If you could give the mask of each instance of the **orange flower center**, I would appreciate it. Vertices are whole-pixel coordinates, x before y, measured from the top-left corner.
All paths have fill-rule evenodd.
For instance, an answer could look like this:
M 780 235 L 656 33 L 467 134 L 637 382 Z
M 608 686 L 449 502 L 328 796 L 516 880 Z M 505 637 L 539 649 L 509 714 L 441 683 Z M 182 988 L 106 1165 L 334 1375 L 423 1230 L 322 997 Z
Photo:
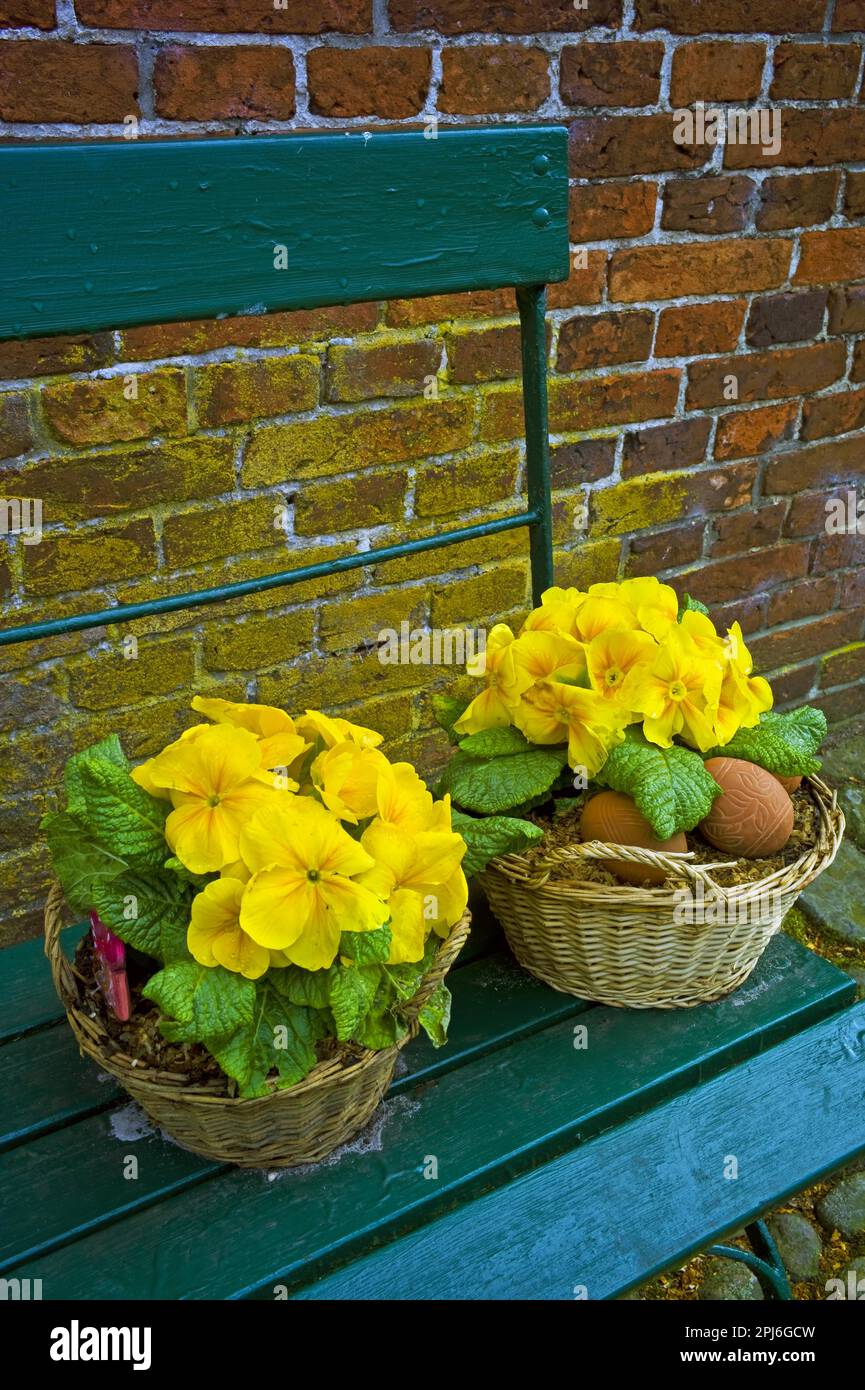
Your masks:
M 606 672 L 605 679 L 606 685 L 610 688 L 615 687 L 622 679 L 623 672 L 618 668 L 611 668 Z

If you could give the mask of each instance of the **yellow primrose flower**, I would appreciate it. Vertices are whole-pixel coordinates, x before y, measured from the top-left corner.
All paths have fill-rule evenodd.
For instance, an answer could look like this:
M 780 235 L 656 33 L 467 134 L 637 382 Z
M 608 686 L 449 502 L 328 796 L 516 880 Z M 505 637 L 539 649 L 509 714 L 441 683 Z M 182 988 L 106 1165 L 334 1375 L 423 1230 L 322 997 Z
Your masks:
M 260 743 L 251 732 L 227 724 L 199 726 L 131 773 L 134 780 L 152 794 L 171 801 L 174 808 L 167 818 L 165 832 L 168 845 L 188 870 L 194 873 L 214 872 L 240 857 L 239 838 L 243 825 L 256 810 L 273 804 L 281 794 L 267 785 L 268 774 L 262 769 Z
M 220 965 L 233 972 L 254 980 L 260 978 L 271 965 L 271 952 L 257 943 L 242 930 L 239 919 L 240 906 L 245 887 L 243 881 L 230 877 L 222 877 L 209 883 L 194 899 L 191 906 L 191 920 L 187 932 L 187 945 L 191 955 L 199 964 L 209 967 Z
M 539 682 L 526 694 L 514 714 L 514 722 L 531 742 L 544 745 L 568 743 L 568 762 L 572 768 L 586 768 L 588 777 L 594 776 L 604 763 L 609 748 L 622 739 L 625 719 L 610 702 L 597 692 L 555 681 Z
M 587 665 L 592 687 L 607 699 L 620 700 L 623 685 L 627 676 L 635 669 L 651 665 L 657 648 L 657 643 L 649 634 L 635 630 L 619 629 L 609 629 L 595 636 L 587 647 Z
M 575 618 L 578 610 L 587 596 L 575 587 L 565 588 L 554 586 L 544 592 L 541 597 L 541 604 L 530 613 L 521 629 L 521 634 L 533 631 L 548 631 L 561 633 L 572 637 L 576 636 Z
M 591 592 L 577 614 L 575 622 L 577 636 L 583 642 L 587 643 L 602 632 L 612 629 L 633 629 L 637 624 L 636 616 L 632 608 L 618 598 Z M 618 586 L 591 586 L 596 587 L 614 588 Z
M 354 824 L 375 814 L 377 807 L 377 789 L 380 776 L 389 765 L 384 755 L 376 748 L 362 747 L 350 740 L 325 750 L 314 762 L 311 769 L 312 780 L 324 804 L 340 818 Z
M 349 741 L 365 748 L 379 746 L 383 740 L 382 734 L 339 717 L 327 716 L 319 711 L 307 710 L 303 716 L 297 719 L 296 726 L 299 732 L 311 741 L 320 737 L 328 749 L 338 744 Z
M 462 734 L 471 734 L 490 728 L 508 726 L 511 722 L 511 714 L 522 693 L 531 683 L 531 677 L 525 672 L 516 668 L 513 649 L 515 641 L 514 635 L 506 624 L 496 624 L 488 635 L 485 654 L 471 659 L 466 668 L 470 675 L 486 675 L 487 688 L 472 701 L 454 725 L 455 730 Z
M 644 716 L 643 730 L 647 739 L 662 747 L 671 747 L 675 735 L 680 734 L 701 751 L 707 751 L 717 741 L 714 729 L 714 716 L 719 702 L 722 674 L 720 666 L 701 656 L 692 639 L 677 625 L 659 646 L 652 667 L 635 669 L 623 685 L 622 699 L 631 708 Z
M 374 821 L 361 836 L 361 844 L 375 862 L 373 867 L 360 877 L 363 885 L 388 902 L 392 940 L 389 962 L 393 964 L 421 960 L 429 926 L 443 921 L 442 902 L 446 889 L 450 895 L 447 906 L 453 908 L 460 891 L 451 881 L 461 872 L 460 866 L 466 847 L 461 837 L 453 832 L 432 831 L 410 834 L 391 826 Z M 428 921 L 424 907 L 431 899 L 436 909 Z
M 660 642 L 678 622 L 679 599 L 675 591 L 671 586 L 660 583 L 655 576 L 624 580 L 619 586 L 619 599 L 632 609 L 640 626 Z
M 695 610 L 690 610 L 683 614 L 680 627 L 692 640 L 700 655 L 719 664 L 723 667 L 728 659 L 727 651 L 724 640 L 720 637 L 710 617 Z
M 449 797 L 447 800 L 448 810 L 446 826 L 434 825 L 435 809 L 432 795 L 412 765 L 408 763 L 396 763 L 383 768 L 376 787 L 376 807 L 380 821 L 410 833 L 436 828 L 450 829 Z
M 341 931 L 368 931 L 380 927 L 388 918 L 388 909 L 381 899 L 354 879 L 374 866 L 367 851 L 343 829 L 335 815 L 317 802 L 303 797 L 284 797 L 265 813 L 254 816 L 241 834 L 241 854 L 254 873 L 246 887 L 241 904 L 240 921 L 244 931 L 267 950 L 283 951 L 290 962 L 309 970 L 327 968 L 337 956 Z
M 529 675 L 532 682 L 550 678 L 554 675 L 559 679 L 578 681 L 586 674 L 585 647 L 573 638 L 563 634 L 544 630 L 523 631 L 513 644 L 513 657 L 516 669 Z
M 297 733 L 293 719 L 280 708 L 260 704 L 231 702 L 220 698 L 196 696 L 192 701 L 192 708 L 215 722 L 228 724 L 245 729 L 258 737 L 262 751 L 262 767 L 266 769 L 281 768 L 291 771 L 293 763 L 301 758 L 310 745 Z
M 734 623 L 722 645 L 727 662 L 724 673 L 715 725 L 718 743 L 728 743 L 740 727 L 750 728 L 756 726 L 762 713 L 772 708 L 774 698 L 770 685 L 764 678 L 751 676 L 753 663 L 738 623 Z

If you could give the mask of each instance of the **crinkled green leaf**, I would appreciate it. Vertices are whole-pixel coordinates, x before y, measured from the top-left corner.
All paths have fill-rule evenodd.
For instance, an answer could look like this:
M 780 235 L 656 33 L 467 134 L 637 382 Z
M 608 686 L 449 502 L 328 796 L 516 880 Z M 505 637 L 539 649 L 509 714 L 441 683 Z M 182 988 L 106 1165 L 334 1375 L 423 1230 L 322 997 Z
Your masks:
M 664 749 L 647 742 L 639 732 L 628 731 L 625 741 L 610 751 L 602 768 L 593 780 L 598 784 L 631 796 L 659 839 L 664 840 L 679 832 L 692 830 L 708 813 L 715 798 L 721 790 L 705 768 L 699 754 L 677 745 Z
M 458 750 L 446 768 L 440 784 L 442 790 L 451 792 L 454 802 L 463 809 L 488 814 L 504 812 L 546 792 L 552 787 L 567 759 L 567 748 L 557 746 L 550 748 L 532 748 L 528 751 L 490 759 L 481 759 Z
M 708 608 L 701 602 L 693 598 L 689 594 L 685 594 L 679 606 L 678 621 L 681 622 L 682 618 L 686 612 L 698 612 L 706 616 L 710 616 Z
M 207 1039 L 205 1044 L 224 1072 L 237 1082 L 240 1097 L 248 1098 L 267 1094 L 267 1077 L 275 1070 L 281 1087 L 294 1085 L 305 1077 L 316 1063 L 316 1043 L 324 1034 L 325 1024 L 316 1010 L 293 1005 L 273 989 L 269 981 L 259 981 L 252 1020 L 241 1025 L 230 1037 Z
M 762 715 L 758 726 L 751 729 L 741 728 L 728 743 L 712 750 L 704 756 L 708 758 L 721 756 L 737 758 L 752 762 L 775 774 L 786 777 L 810 775 L 819 771 L 822 762 L 815 756 L 827 734 L 827 721 L 822 711 L 809 705 L 790 712 L 768 711 Z
M 468 875 L 480 873 L 491 859 L 501 854 L 518 852 L 543 837 L 543 830 L 532 822 L 508 816 L 493 816 L 478 818 L 455 811 L 451 814 L 453 828 L 466 841 L 467 851 L 462 864 L 463 871 Z
M 375 997 L 382 970 L 379 965 L 363 966 L 338 964 L 330 972 L 328 1001 L 333 1017 L 338 1039 L 347 1040 L 354 1035 L 369 1011 Z
M 451 1012 L 451 993 L 443 982 L 436 989 L 419 1014 L 419 1021 L 436 1049 L 446 1044 Z
M 168 873 L 148 874 L 129 871 L 110 879 L 98 880 L 93 886 L 91 905 L 105 924 L 126 943 L 166 964 L 181 960 L 189 960 L 186 938 L 190 917 L 190 892 L 180 879 Z
M 152 797 L 136 784 L 125 769 L 106 759 L 90 759 L 80 763 L 76 773 L 76 796 L 80 795 L 83 801 L 83 810 L 77 814 L 98 836 L 100 840 L 112 846 L 113 850 L 136 868 L 157 868 L 162 866 L 166 857 L 164 827 L 167 804 Z
M 41 825 L 50 850 L 54 870 L 61 884 L 68 904 L 75 912 L 86 913 L 93 907 L 96 887 L 127 871 L 128 862 L 108 844 L 102 842 L 67 812 L 49 812 L 42 818 Z
M 70 757 L 65 764 L 64 781 L 67 798 L 67 810 L 73 815 L 82 816 L 86 815 L 86 804 L 81 778 L 81 767 L 94 762 L 109 762 L 118 767 L 128 769 L 129 765 L 117 734 L 112 735 Z
M 167 1018 L 192 1027 L 192 1034 L 187 1036 L 187 1040 L 230 1038 L 240 1026 L 252 1023 L 256 996 L 256 983 L 219 966 L 205 967 L 191 960 L 170 963 L 150 979 L 141 992 L 156 1004 Z
M 391 948 L 392 932 L 388 924 L 374 930 L 361 932 L 346 931 L 341 934 L 339 950 L 339 955 L 353 959 L 357 965 L 366 965 L 387 960 Z
M 437 723 L 446 731 L 451 742 L 456 744 L 458 737 L 453 726 L 467 707 L 466 701 L 446 694 L 433 694 L 431 698 L 431 705 L 434 717 Z
M 486 758 L 526 751 L 533 747 L 520 731 L 510 726 L 487 729 L 460 739 L 459 749 L 474 756 Z
M 311 971 L 292 965 L 287 967 L 274 967 L 268 973 L 268 980 L 274 990 L 293 1005 L 321 1009 L 328 1008 L 330 975 L 333 968 Z

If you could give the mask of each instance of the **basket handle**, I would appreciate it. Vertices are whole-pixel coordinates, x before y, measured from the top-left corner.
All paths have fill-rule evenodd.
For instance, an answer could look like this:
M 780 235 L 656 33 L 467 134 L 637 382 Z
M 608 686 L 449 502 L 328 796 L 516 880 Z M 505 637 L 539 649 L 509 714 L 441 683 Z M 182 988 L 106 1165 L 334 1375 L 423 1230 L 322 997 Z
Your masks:
M 625 861 L 663 870 L 668 875 L 678 875 L 703 884 L 704 888 L 719 896 L 726 896 L 727 890 L 710 878 L 710 870 L 731 867 L 736 861 L 722 861 L 702 865 L 691 862 L 694 857 L 693 850 L 682 853 L 671 853 L 597 841 L 591 841 L 549 850 L 543 859 L 535 862 L 539 870 L 551 869 L 559 864 L 584 859 L 603 860 L 608 859 Z

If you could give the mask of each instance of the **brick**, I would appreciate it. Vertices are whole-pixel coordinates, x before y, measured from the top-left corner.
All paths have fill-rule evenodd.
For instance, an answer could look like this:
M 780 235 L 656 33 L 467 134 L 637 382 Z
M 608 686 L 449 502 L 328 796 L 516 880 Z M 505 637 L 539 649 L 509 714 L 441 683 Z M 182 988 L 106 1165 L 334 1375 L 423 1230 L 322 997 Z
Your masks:
M 505 618 L 515 610 L 526 605 L 528 597 L 528 566 L 524 561 L 519 564 L 500 565 L 474 576 L 433 586 L 431 598 L 431 624 L 436 627 L 464 624 L 474 625 L 482 613 L 492 620 Z
M 318 402 L 320 365 L 317 357 L 296 355 L 288 357 L 211 364 L 196 370 L 194 378 L 195 401 L 199 424 L 205 428 L 227 424 L 242 423 L 258 418 L 312 410 Z
M 300 535 L 324 535 L 366 527 L 374 527 L 403 518 L 408 476 L 404 471 L 370 471 L 357 477 L 330 482 L 314 482 L 303 487 L 295 502 L 295 530 Z
M 138 373 L 81 381 L 68 381 L 43 388 L 40 402 L 49 427 L 57 438 L 69 444 L 100 444 L 141 439 L 157 434 L 180 435 L 187 433 L 187 417 L 185 375 L 182 370 L 165 368 L 146 373 Z
M 511 316 L 517 312 L 514 289 L 498 289 L 430 296 L 414 299 L 388 301 L 386 308 L 386 323 L 393 328 L 413 327 L 431 323 L 436 324 L 457 319 L 482 319 Z
M 458 329 L 446 335 L 446 343 L 449 380 L 458 384 L 473 384 L 484 381 L 512 379 L 521 376 L 521 341 L 519 325 L 502 325 L 488 328 Z
M 707 470 L 695 473 L 684 471 L 636 476 L 592 493 L 590 504 L 591 518 L 590 540 L 640 531 L 644 528 L 682 520 L 744 505 L 750 501 L 755 473 L 752 465 L 733 465 L 720 470 Z
M 458 513 L 463 514 L 470 509 L 481 508 L 514 495 L 520 460 L 519 451 L 515 449 L 490 450 L 486 449 L 470 458 L 442 462 L 418 471 L 415 492 L 415 513 L 422 518 Z M 425 561 L 429 567 L 430 559 L 428 555 Z
M 551 429 L 555 433 L 604 429 L 617 424 L 634 423 L 670 415 L 675 409 L 680 376 L 677 370 L 646 373 L 634 372 L 582 380 L 555 378 L 550 381 Z M 504 389 L 487 393 L 481 408 L 481 438 L 489 442 L 522 438 L 524 434 L 521 392 L 517 389 Z
M 773 675 L 771 682 L 776 708 L 789 704 L 802 704 L 810 693 L 815 683 L 818 667 L 813 663 L 809 665 L 789 667 L 780 673 Z
M 713 558 L 739 554 L 750 549 L 769 546 L 779 541 L 786 508 L 785 502 L 777 501 L 756 508 L 750 507 L 727 516 L 717 518 L 714 524 L 715 538 L 710 546 L 709 553 Z
M 371 116 L 392 120 L 406 119 L 419 113 L 425 104 L 431 73 L 431 50 L 411 47 L 366 46 L 355 49 L 321 48 L 311 50 L 307 55 L 307 67 L 310 110 L 315 114 L 338 119 Z
M 737 346 L 743 323 L 746 305 L 744 300 L 708 302 L 671 307 L 660 313 L 654 348 L 655 357 L 669 357 L 707 355 L 731 351 Z
M 575 243 L 599 240 L 641 236 L 652 230 L 658 191 L 652 182 L 636 182 L 620 183 L 572 185 L 569 197 L 569 231 L 571 241 Z
M 776 626 L 824 614 L 836 606 L 838 584 L 833 577 L 805 579 L 780 589 L 770 595 L 768 604 L 767 621 L 769 626 Z
M 865 435 L 838 442 L 834 441 L 787 453 L 770 462 L 764 480 L 764 489 L 767 494 L 797 494 L 810 488 L 829 487 L 839 484 L 857 484 L 861 476 L 862 451 Z
M 296 712 L 312 706 L 330 710 L 349 702 L 417 686 L 420 672 L 421 680 L 428 679 L 428 670 L 408 665 L 382 663 L 379 658 L 379 647 L 369 645 L 357 652 L 317 654 L 311 653 L 299 661 L 276 668 L 257 678 L 257 698 L 262 702 L 274 704 Z M 387 613 L 384 620 L 375 625 L 373 638 L 382 627 L 398 627 L 401 619 L 397 614 Z M 422 619 L 423 606 L 418 611 Z
M 582 247 L 585 263 L 574 252 L 568 281 L 550 284 L 547 289 L 547 304 L 549 309 L 569 308 L 578 305 L 591 305 L 600 303 L 603 297 L 607 270 L 607 253 L 603 250 L 586 250 Z
M 73 371 L 90 371 L 105 365 L 113 359 L 113 337 L 109 332 L 95 335 L 75 335 L 0 342 L 0 380 L 14 380 Z
M 859 286 L 845 286 L 831 290 L 829 302 L 830 311 L 829 318 L 829 332 L 834 333 L 865 332 L 865 285 Z
M 621 468 L 623 478 L 641 474 L 680 470 L 704 461 L 711 423 L 708 418 L 693 418 L 636 432 L 628 431 L 624 435 Z
M 243 486 L 278 483 L 286 480 L 353 472 L 366 467 L 442 454 L 466 447 L 472 438 L 473 402 L 467 398 L 329 417 L 321 416 L 308 423 L 265 426 L 253 434 L 242 464 Z
M 659 99 L 661 66 L 664 54 L 663 44 L 653 42 L 630 42 L 621 40 L 614 43 L 584 43 L 578 46 L 567 46 L 562 49 L 560 88 L 562 100 L 569 105 L 585 107 L 638 107 L 655 105 Z
M 201 320 L 154 326 L 148 325 L 125 330 L 122 336 L 123 357 L 132 361 L 201 353 L 228 347 L 266 348 L 327 341 L 336 336 L 347 336 L 372 330 L 377 325 L 379 304 L 368 302 L 347 306 L 330 306 L 326 308 L 260 315 L 246 315 L 217 320 Z
M 791 243 L 778 239 L 751 240 L 740 238 L 735 240 L 707 243 L 660 245 L 620 250 L 613 253 L 610 275 L 610 298 L 627 302 L 711 293 L 730 294 L 774 288 L 785 280 L 789 268 Z
M 169 120 L 190 121 L 229 119 L 291 119 L 295 110 L 295 79 L 293 55 L 289 49 L 273 46 L 206 47 L 171 46 L 158 50 L 154 72 L 155 107 L 157 115 Z
M 421 396 L 430 379 L 437 377 L 441 356 L 441 343 L 434 339 L 422 339 L 411 342 L 393 342 L 378 344 L 331 345 L 328 351 L 325 374 L 325 399 L 336 402 L 357 402 L 380 397 Z
M 666 571 L 697 561 L 702 552 L 704 529 L 704 523 L 700 521 L 650 534 L 637 534 L 629 541 L 629 552 L 625 568 L 625 577 L 659 576 Z
M 490 540 L 484 536 L 436 550 L 412 553 L 390 561 L 373 564 L 369 568 L 372 583 L 377 586 L 401 584 L 447 574 L 488 563 L 490 559 Z M 495 560 L 513 556 L 524 558 L 527 550 L 525 533 L 518 528 L 497 534 L 495 541 Z M 440 521 L 421 518 L 412 523 L 412 535 L 422 538 L 439 533 Z M 495 519 L 514 510 L 514 502 L 501 507 L 493 505 L 473 515 L 472 523 Z M 382 546 L 405 541 L 405 523 L 383 531 L 377 540 Z M 440 463 L 420 472 L 432 473 L 434 469 L 450 470 L 451 464 Z M 474 472 L 473 460 L 465 460 L 473 479 L 481 475 Z
M 6 598 L 10 595 L 13 585 L 11 570 L 7 558 L 0 558 L 0 597 Z
M 828 294 L 824 291 L 799 293 L 795 292 L 756 299 L 752 302 L 746 333 L 746 340 L 752 347 L 768 347 L 776 344 L 809 340 L 819 335 L 822 329 Z
M 815 24 L 814 0 L 765 0 L 756 8 L 751 0 L 686 0 L 636 0 L 636 27 L 641 30 L 665 28 L 676 34 L 729 33 L 746 33 L 759 32 L 776 33 L 813 32 Z
M 845 99 L 852 96 L 859 68 L 860 50 L 855 44 L 816 44 L 780 43 L 774 52 L 774 74 L 769 94 L 772 99 L 813 100 Z
M 671 100 L 677 107 L 687 107 L 698 101 L 704 102 L 751 101 L 759 96 L 766 50 L 763 44 L 698 41 L 677 47 L 673 55 L 670 94 Z
M 855 533 L 826 535 L 819 537 L 812 560 L 811 569 L 815 575 L 834 575 L 839 569 L 854 568 L 861 569 L 865 561 L 865 533 Z
M 152 573 L 156 567 L 155 539 L 151 520 L 141 519 L 117 527 L 91 528 L 59 535 L 47 533 L 38 545 L 24 548 L 24 591 L 28 594 L 52 594 L 82 590 L 123 578 Z
M 846 175 L 844 214 L 849 219 L 865 217 L 865 171 L 850 171 Z
M 865 340 L 859 340 L 856 344 L 851 369 L 850 376 L 851 382 L 858 382 L 865 381 Z
M 812 537 L 825 531 L 827 516 L 826 506 L 828 498 L 822 493 L 803 493 L 791 498 L 784 530 L 786 536 L 795 538 Z
M 865 108 L 781 108 L 781 152 L 751 143 L 726 143 L 723 163 L 730 168 L 773 168 L 781 158 L 785 166 L 795 167 L 815 165 L 844 164 L 865 159 Z
M 309 610 L 300 610 L 286 614 L 255 617 L 227 624 L 222 623 L 206 630 L 204 640 L 204 663 L 209 671 L 266 669 L 287 658 L 299 654 L 311 646 L 313 631 L 313 613 Z
M 459 48 L 445 48 L 442 54 L 442 79 L 438 99 L 438 110 L 449 114 L 472 115 L 535 111 L 548 97 L 550 88 L 549 69 L 549 55 L 540 49 L 511 46 L 483 46 Z
M 755 220 L 756 229 L 763 231 L 774 231 L 803 226 L 810 226 L 828 221 L 834 213 L 841 173 L 834 171 L 824 171 L 810 174 L 782 175 L 765 179 L 760 190 L 760 201 Z
M 167 441 L 150 449 L 112 451 L 39 459 L 13 472 L 0 470 L 0 495 L 6 495 L 16 483 L 27 496 L 42 497 L 46 509 L 45 521 L 64 522 L 128 513 L 132 497 L 138 507 L 169 504 L 216 495 L 234 489 L 233 445 L 224 438 L 197 438 L 179 441 Z
M 277 590 L 264 590 L 231 599 L 228 607 L 204 610 L 200 617 L 196 612 L 162 615 L 156 618 L 133 620 L 132 631 L 158 633 L 164 631 L 172 622 L 179 627 L 210 617 L 212 621 L 234 620 L 242 614 L 272 610 L 278 601 L 274 594 L 285 593 L 294 605 L 359 587 L 364 576 L 359 568 L 293 583 Z M 274 531 L 279 540 L 261 553 L 243 553 L 224 559 L 219 572 L 220 582 L 227 584 L 278 574 L 357 553 L 357 544 L 346 540 L 336 543 L 311 544 L 298 541 L 289 543 L 281 532 Z M 177 580 L 161 578 L 135 582 L 117 589 L 118 600 L 125 603 L 162 597 L 177 590 Z M 194 587 L 207 587 L 213 583 L 213 570 L 206 561 L 194 576 Z M 270 497 L 271 506 L 281 505 L 283 499 Z M 254 522 L 249 520 L 250 532 L 254 529 Z M 221 618 L 213 618 L 212 614 L 222 614 Z
M 805 661 L 845 642 L 855 640 L 861 636 L 863 615 L 862 610 L 844 613 L 839 612 L 802 623 L 795 627 L 779 630 L 754 639 L 749 648 L 758 669 L 769 670 Z
M 594 26 L 616 26 L 622 17 L 622 0 L 593 0 L 589 10 L 576 10 L 570 0 L 533 0 L 530 5 L 516 5 L 505 0 L 390 0 L 390 23 L 396 31 L 412 31 L 420 29 L 434 29 L 443 34 L 456 35 L 465 33 L 524 34 L 579 31 Z
M 55 0 L 0 0 L 0 27 L 35 27 L 45 30 L 53 30 L 56 26 L 55 14 L 56 10 Z
M 810 547 L 807 543 L 786 543 L 774 547 L 759 549 L 748 554 L 711 561 L 681 575 L 677 581 L 677 586 L 688 592 L 714 610 L 715 605 L 731 602 L 741 602 L 742 594 L 759 596 L 777 585 L 788 584 L 793 580 L 804 577 L 807 573 Z M 767 670 L 765 661 L 756 664 Z M 782 658 L 773 664 L 784 664 Z
M 570 124 L 570 160 L 574 175 L 581 178 L 604 177 L 620 177 L 658 172 L 696 169 L 708 162 L 712 148 L 678 143 L 673 139 L 677 124 L 674 114 L 660 114 L 581 117 Z
M 796 283 L 826 284 L 834 282 L 859 279 L 865 277 L 865 227 L 848 229 L 834 229 L 826 231 L 807 232 L 802 235 L 800 260 L 794 278 Z
M 32 428 L 29 416 L 27 396 L 21 393 L 7 393 L 0 395 L 0 459 L 10 459 L 29 450 L 33 442 Z
M 612 582 L 618 578 L 621 549 L 621 542 L 617 539 L 609 539 L 594 543 L 583 543 L 571 550 L 554 552 L 554 576 L 556 584 L 575 587 L 585 590 L 593 583 Z
M 6 854 L 17 851 L 24 845 L 35 842 L 41 838 L 40 823 L 41 817 L 47 812 L 57 809 L 58 798 L 51 791 L 31 790 L 27 796 L 0 801 L 0 853 Z
M 611 476 L 615 462 L 616 444 L 615 437 L 600 439 L 588 439 L 552 446 L 550 456 L 551 489 L 574 488 Z
M 646 360 L 650 353 L 654 324 L 654 314 L 648 310 L 574 317 L 564 321 L 560 328 L 556 366 L 558 372 L 572 372 L 594 367 Z
M 830 395 L 809 400 L 804 403 L 801 438 L 808 441 L 825 437 L 845 434 L 865 427 L 865 387 L 858 390 L 836 392 Z
M 823 711 L 830 725 L 835 724 L 860 715 L 865 707 L 865 684 L 856 683 L 840 690 L 815 697 L 809 702 Z
M 242 552 L 268 549 L 280 534 L 277 529 L 278 511 L 283 505 L 279 498 L 260 497 L 228 502 L 215 502 L 206 507 L 183 513 L 175 513 L 165 518 L 163 525 L 163 547 L 166 563 L 173 568 L 186 568 Z M 285 569 L 295 563 L 294 556 L 285 555 Z
M 28 642 L 10 645 L 0 648 L 0 669 L 3 673 L 31 669 L 40 662 L 65 658 L 73 653 L 85 650 L 100 642 L 107 640 L 108 630 L 104 628 L 96 628 L 83 631 L 72 631 Z M 58 618 L 90 612 L 109 604 L 109 594 L 104 591 L 91 591 L 85 594 L 51 595 L 51 617 Z M 17 626 L 45 620 L 45 605 L 39 598 L 16 605 L 14 621 Z
M 289 8 L 276 8 L 270 0 L 76 0 L 76 12 L 82 23 L 96 27 L 203 33 L 284 33 L 313 35 L 328 32 L 367 34 L 372 29 L 372 0 L 293 0 Z
M 719 461 L 761 455 L 781 443 L 792 439 L 795 430 L 798 413 L 798 401 L 785 404 L 763 407 L 752 410 L 730 412 L 719 417 L 713 456 Z
M 845 364 L 844 344 L 840 342 L 828 342 L 806 347 L 779 349 L 693 363 L 688 367 L 687 409 L 730 405 L 729 378 L 736 378 L 738 394 L 731 399 L 743 402 L 788 398 L 819 390 L 831 384 L 844 374 Z
M 121 122 L 126 115 L 138 113 L 138 66 L 133 49 L 113 45 L 68 43 L 59 41 L 19 40 L 0 42 L 0 119 L 12 122 Z
M 358 597 L 354 595 L 349 602 L 331 601 L 322 606 L 320 620 L 320 639 L 323 650 L 327 652 L 349 651 L 378 645 L 381 629 L 399 629 L 402 621 L 407 621 L 413 626 L 420 625 L 424 617 L 428 598 L 426 588 L 411 588 Z M 343 698 L 351 698 L 347 690 Z M 483 610 L 477 609 L 475 615 Z
M 7 731 L 48 724 L 63 715 L 67 707 L 58 683 L 58 671 L 56 666 L 52 668 L 37 668 L 19 673 L 13 681 L 7 680 L 0 683 L 0 730 Z
M 126 660 L 119 645 L 68 663 L 71 700 L 79 709 L 96 710 L 113 708 L 172 691 L 192 683 L 195 670 L 195 654 L 192 638 L 189 634 L 164 641 L 139 641 L 137 658 Z
M 6 796 L 22 793 L 29 794 L 34 788 L 55 787 L 61 779 L 63 766 L 73 750 L 69 731 L 61 727 L 54 727 L 47 731 L 35 733 L 22 731 L 18 738 L 0 740 L 0 783 Z
M 862 29 L 865 24 L 865 8 L 863 8 L 863 0 L 837 0 L 834 11 L 832 27 L 834 32 L 858 31 Z
M 724 176 L 668 181 L 665 187 L 662 225 L 665 229 L 706 233 L 718 233 L 741 230 L 745 224 L 750 199 L 756 185 L 745 176 Z
M 713 605 L 712 617 L 718 630 L 722 631 L 730 628 L 734 622 L 738 622 L 746 635 L 759 630 L 765 627 L 765 614 L 767 599 L 762 595 L 749 595 L 731 602 Z M 681 589 L 680 598 L 687 590 L 687 582 L 683 583 L 679 578 L 673 578 L 669 581 L 677 590 Z
M 860 607 L 865 608 L 865 569 L 858 572 L 842 576 L 842 587 L 840 603 L 841 608 L 854 607 Z

